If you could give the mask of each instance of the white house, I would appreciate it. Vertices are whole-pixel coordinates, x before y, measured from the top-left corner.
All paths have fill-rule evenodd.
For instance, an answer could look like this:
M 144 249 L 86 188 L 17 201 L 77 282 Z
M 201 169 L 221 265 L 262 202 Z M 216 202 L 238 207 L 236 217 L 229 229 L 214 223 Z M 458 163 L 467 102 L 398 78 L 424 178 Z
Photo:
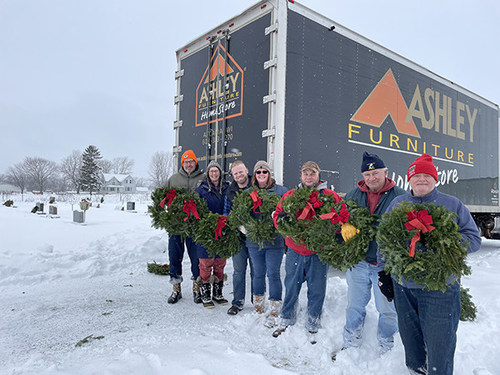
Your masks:
M 107 193 L 126 193 L 131 194 L 136 193 L 137 186 L 136 181 L 131 175 L 119 174 L 103 174 L 103 184 L 100 192 Z

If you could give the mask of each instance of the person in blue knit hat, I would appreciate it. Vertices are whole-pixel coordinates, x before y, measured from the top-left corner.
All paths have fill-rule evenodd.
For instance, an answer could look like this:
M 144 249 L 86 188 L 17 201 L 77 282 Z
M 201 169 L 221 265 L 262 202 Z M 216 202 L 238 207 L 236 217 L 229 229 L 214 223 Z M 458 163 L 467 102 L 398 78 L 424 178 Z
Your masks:
M 379 314 L 377 333 L 380 354 L 387 352 L 394 346 L 394 334 L 398 331 L 397 318 L 394 303 L 386 299 L 378 287 L 377 248 L 375 237 L 369 244 L 365 259 L 346 272 L 346 278 L 348 286 L 348 303 L 346 311 L 346 321 L 343 333 L 343 346 L 341 350 L 360 347 L 362 343 L 362 335 L 366 314 L 366 307 L 371 298 L 372 285 L 377 310 Z M 361 174 L 363 179 L 358 182 L 357 187 L 353 189 L 346 195 L 345 200 L 354 199 L 358 205 L 369 209 L 370 213 L 381 216 L 395 197 L 406 192 L 397 186 L 394 181 L 387 177 L 388 170 L 384 162 L 378 155 L 364 152 L 361 165 Z M 332 360 L 336 359 L 336 351 L 332 355 Z

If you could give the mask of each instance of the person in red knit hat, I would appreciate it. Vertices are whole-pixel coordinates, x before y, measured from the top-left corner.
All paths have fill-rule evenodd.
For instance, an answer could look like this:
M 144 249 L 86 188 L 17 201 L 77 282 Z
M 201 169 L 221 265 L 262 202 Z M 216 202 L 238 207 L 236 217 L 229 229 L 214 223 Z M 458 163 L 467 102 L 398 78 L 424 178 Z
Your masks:
M 398 320 L 399 331 L 405 351 L 405 363 L 411 374 L 428 374 L 453 375 L 454 355 L 457 337 L 457 330 L 461 311 L 460 288 L 460 280 L 451 279 L 446 291 L 434 290 L 429 290 L 424 286 L 403 278 L 399 283 L 394 277 L 388 278 L 379 278 L 379 288 L 388 300 L 394 299 Z M 461 201 L 455 197 L 438 191 L 435 186 L 438 180 L 437 170 L 430 155 L 424 154 L 416 159 L 408 168 L 407 175 L 412 192 L 397 196 L 390 204 L 386 212 L 390 212 L 398 203 L 405 202 L 412 204 L 430 203 L 443 206 L 450 211 L 456 213 L 455 220 L 459 228 L 459 234 L 462 236 L 468 252 L 473 252 L 479 250 L 481 246 L 481 239 L 476 225 L 469 211 Z M 378 251 L 377 256 L 377 263 L 379 271 L 384 271 L 385 260 Z M 423 246 L 424 251 L 433 251 Z

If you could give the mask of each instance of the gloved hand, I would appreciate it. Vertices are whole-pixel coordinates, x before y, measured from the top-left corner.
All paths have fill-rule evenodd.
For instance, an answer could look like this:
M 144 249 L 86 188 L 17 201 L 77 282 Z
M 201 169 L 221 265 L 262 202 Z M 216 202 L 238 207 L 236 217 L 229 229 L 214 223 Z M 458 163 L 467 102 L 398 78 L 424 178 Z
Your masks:
M 247 230 L 246 230 L 245 226 L 242 225 L 238 227 L 238 229 L 241 233 L 245 235 L 247 234 Z
M 349 241 L 352 238 L 361 231 L 352 225 L 348 223 L 346 223 L 341 226 L 341 234 L 345 242 Z
M 290 216 L 284 211 L 280 211 L 277 216 L 277 221 L 278 223 L 283 222 L 290 222 Z
M 394 298 L 394 290 L 393 281 L 391 276 L 386 274 L 385 271 L 381 271 L 379 272 L 378 273 L 378 280 L 379 280 L 378 284 L 380 289 L 382 293 L 387 299 L 390 303 Z

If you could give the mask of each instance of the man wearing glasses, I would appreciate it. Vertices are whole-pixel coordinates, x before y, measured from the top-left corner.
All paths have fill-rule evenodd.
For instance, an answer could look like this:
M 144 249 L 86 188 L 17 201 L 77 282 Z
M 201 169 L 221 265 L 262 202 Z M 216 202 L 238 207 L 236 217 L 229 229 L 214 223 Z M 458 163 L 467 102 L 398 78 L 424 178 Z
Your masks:
M 184 242 L 186 246 L 191 263 L 191 269 L 193 284 L 193 298 L 195 303 L 201 303 L 201 297 L 199 288 L 199 284 L 195 282 L 199 275 L 199 266 L 196 243 L 189 237 L 182 239 L 180 235 L 169 235 L 169 241 L 168 246 L 170 265 L 169 273 L 170 277 L 170 283 L 173 284 L 173 290 L 171 295 L 168 299 L 168 304 L 176 304 L 182 297 L 181 289 L 182 277 L 182 263 L 184 252 Z M 192 150 L 187 150 L 181 157 L 181 167 L 178 172 L 172 175 L 167 182 L 167 188 L 185 188 L 192 192 L 198 185 L 204 176 L 203 172 L 199 167 L 196 156 Z

